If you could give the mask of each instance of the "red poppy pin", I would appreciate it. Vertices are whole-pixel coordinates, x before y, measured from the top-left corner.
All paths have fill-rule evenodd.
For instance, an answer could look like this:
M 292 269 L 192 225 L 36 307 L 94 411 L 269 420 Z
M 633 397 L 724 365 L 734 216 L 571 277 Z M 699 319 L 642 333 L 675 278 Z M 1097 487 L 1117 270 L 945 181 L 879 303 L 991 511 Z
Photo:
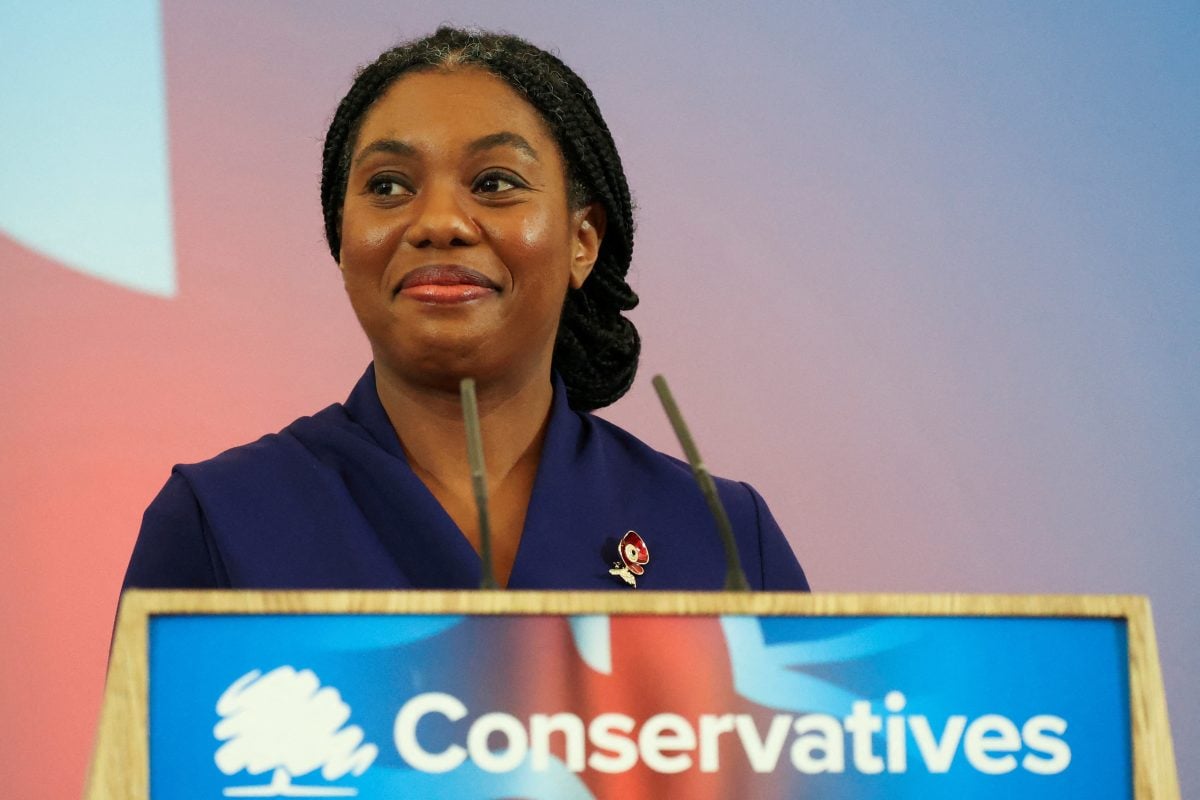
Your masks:
M 649 553 L 647 545 L 640 535 L 631 529 L 623 536 L 618 545 L 618 554 L 621 562 L 614 562 L 614 568 L 609 570 L 610 574 L 619 577 L 628 584 L 636 588 L 636 576 L 644 574 L 644 565 L 649 562 Z

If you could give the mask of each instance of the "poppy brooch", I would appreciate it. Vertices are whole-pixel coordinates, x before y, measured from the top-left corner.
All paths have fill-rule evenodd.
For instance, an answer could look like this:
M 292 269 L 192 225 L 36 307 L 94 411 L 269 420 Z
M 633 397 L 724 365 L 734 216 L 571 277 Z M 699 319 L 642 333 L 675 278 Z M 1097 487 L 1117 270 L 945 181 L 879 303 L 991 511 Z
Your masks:
M 614 562 L 613 568 L 609 570 L 610 574 L 621 578 L 624 582 L 633 587 L 637 586 L 636 577 L 645 574 L 644 566 L 649 560 L 649 553 L 647 545 L 640 535 L 633 530 L 629 530 L 621 539 L 618 545 L 619 562 Z

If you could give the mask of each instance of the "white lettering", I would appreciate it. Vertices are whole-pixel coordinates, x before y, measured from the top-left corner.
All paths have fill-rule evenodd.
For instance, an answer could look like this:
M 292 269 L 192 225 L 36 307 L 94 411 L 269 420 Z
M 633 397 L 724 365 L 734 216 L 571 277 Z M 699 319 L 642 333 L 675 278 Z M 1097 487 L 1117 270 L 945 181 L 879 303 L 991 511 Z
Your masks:
M 964 754 L 973 767 L 982 773 L 994 775 L 1008 773 L 1017 768 L 1017 760 L 1011 753 L 1019 751 L 1021 747 L 1021 740 L 1019 732 L 1012 721 L 1002 716 L 991 714 L 975 719 L 967 729 L 963 744 Z M 999 757 L 994 757 L 992 753 L 1006 753 Z
M 884 761 L 872 751 L 872 735 L 882 730 L 882 718 L 871 713 L 871 704 L 867 701 L 856 701 L 851 704 L 852 714 L 844 719 L 844 730 L 852 735 L 853 758 L 856 769 L 864 774 L 878 774 L 884 770 Z
M 638 743 L 642 760 L 654 771 L 666 774 L 672 774 L 684 771 L 691 767 L 693 758 L 685 753 L 696 748 L 696 733 L 688 721 L 680 715 L 669 713 L 662 713 L 650 717 L 643 725 L 639 734 Z M 665 751 L 680 751 L 675 755 L 666 755 Z
M 906 706 L 906 697 L 900 691 L 891 691 L 885 696 L 884 701 L 885 708 L 892 713 L 885 722 L 886 736 L 887 769 L 889 773 L 903 773 L 907 771 L 907 742 L 904 716 L 897 716 Z
M 551 750 L 550 738 L 553 733 L 562 733 L 564 737 L 566 758 L 565 763 L 568 769 L 576 773 L 584 771 L 586 754 L 584 725 L 581 719 L 575 714 L 565 712 L 552 715 L 535 714 L 530 717 L 531 767 L 535 772 L 548 770 Z
M 1038 715 L 1029 719 L 1022 728 L 1022 738 L 1026 746 L 1035 752 L 1025 754 L 1021 764 L 1027 771 L 1041 775 L 1059 774 L 1070 764 L 1072 755 L 1069 745 L 1060 738 L 1067 729 L 1067 722 L 1060 717 L 1049 715 Z M 1037 754 L 1044 754 L 1048 758 L 1044 758 Z
M 794 729 L 799 735 L 793 744 L 790 754 L 792 763 L 798 771 L 806 774 L 837 773 L 844 773 L 845 759 L 844 733 L 839 719 L 823 714 L 807 714 L 796 719 Z M 813 750 L 820 751 L 822 755 L 819 759 L 813 755 Z
M 551 770 L 557 754 L 570 772 L 624 773 L 639 766 L 661 775 L 683 773 L 698 765 L 700 773 L 716 773 L 722 768 L 722 737 L 727 733 L 725 759 L 732 757 L 728 748 L 741 749 L 754 773 L 769 773 L 778 770 L 784 747 L 789 745 L 790 763 L 799 774 L 843 774 L 848 768 L 866 775 L 907 773 L 910 737 L 916 755 L 931 775 L 949 772 L 960 750 L 973 770 L 988 775 L 1002 775 L 1020 768 L 1035 775 L 1055 775 L 1067 769 L 1072 759 L 1065 718 L 1046 714 L 1031 716 L 1023 724 L 996 713 L 973 718 L 952 714 L 936 735 L 927 715 L 906 715 L 907 697 L 897 690 L 885 694 L 879 714 L 868 701 L 852 701 L 848 717 L 817 713 L 802 715 L 701 714 L 691 719 L 675 713 L 658 713 L 642 721 L 621 713 L 601 713 L 588 722 L 569 712 L 531 714 L 527 719 L 496 711 L 481 714 L 467 727 L 468 709 L 457 697 L 436 691 L 410 698 L 395 716 L 393 735 L 398 754 L 412 769 L 431 774 L 450 772 L 470 760 L 475 767 L 489 773 L 509 773 L 527 763 L 532 772 Z M 740 759 L 726 769 L 745 770 Z
M 964 716 L 954 715 L 948 718 L 940 740 L 934 737 L 927 716 L 917 715 L 908 717 L 909 726 L 923 760 L 931 773 L 944 773 L 950 770 L 968 719 Z
M 462 747 L 455 744 L 438 754 L 428 753 L 417 740 L 416 729 L 421 718 L 428 714 L 438 713 L 453 722 L 462 719 L 468 713 L 465 705 L 454 696 L 443 693 L 426 693 L 410 699 L 400 710 L 394 723 L 394 738 L 398 753 L 414 769 L 434 774 L 447 772 L 461 766 L 468 752 Z
M 732 714 L 717 715 L 705 714 L 700 716 L 699 727 L 699 763 L 701 772 L 716 772 L 719 768 L 719 755 L 720 751 L 719 740 L 720 735 L 734 730 L 735 718 Z
M 467 739 L 467 750 L 473 762 L 486 772 L 501 773 L 512 771 L 525 759 L 528 749 L 528 740 L 526 731 L 520 720 L 508 714 L 500 712 L 492 712 L 479 717 L 470 727 Z M 506 747 L 498 752 L 492 750 L 488 742 L 493 733 L 500 733 L 506 740 Z
M 779 760 L 792 719 L 790 715 L 777 715 L 772 719 L 765 741 L 759 737 L 759 731 L 752 716 L 741 714 L 736 717 L 736 729 L 752 768 L 755 772 L 764 773 L 774 771 Z
M 588 726 L 588 738 L 596 749 L 588 758 L 588 766 L 598 771 L 608 773 L 618 773 L 628 771 L 637 763 L 638 755 L 637 745 L 626 735 L 631 733 L 635 726 L 634 720 L 626 715 L 614 713 L 606 713 L 596 716 Z M 627 736 L 617 735 L 619 731 Z

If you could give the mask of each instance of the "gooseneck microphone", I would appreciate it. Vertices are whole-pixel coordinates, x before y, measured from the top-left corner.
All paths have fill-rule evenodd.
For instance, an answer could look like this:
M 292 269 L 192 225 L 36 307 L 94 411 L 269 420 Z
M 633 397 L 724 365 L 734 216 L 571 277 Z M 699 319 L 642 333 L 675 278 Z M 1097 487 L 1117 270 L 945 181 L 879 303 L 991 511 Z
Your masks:
M 489 507 L 481 431 L 474 379 L 465 377 L 460 383 L 460 396 L 465 427 L 468 459 L 470 468 L 473 489 L 478 515 L 480 538 L 481 576 L 480 589 L 497 589 L 492 562 Z
M 651 380 L 674 430 L 715 521 L 725 551 L 726 573 L 724 589 L 728 591 L 748 591 L 750 587 L 741 565 L 730 520 L 717 492 L 713 479 L 703 461 L 687 426 L 682 417 L 663 375 L 657 375 Z

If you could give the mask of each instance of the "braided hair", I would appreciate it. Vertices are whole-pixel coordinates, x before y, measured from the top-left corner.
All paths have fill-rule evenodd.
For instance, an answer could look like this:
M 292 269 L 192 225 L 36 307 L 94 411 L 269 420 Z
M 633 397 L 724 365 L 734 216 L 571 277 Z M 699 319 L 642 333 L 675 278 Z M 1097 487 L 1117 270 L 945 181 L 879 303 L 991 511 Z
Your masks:
M 593 270 L 581 288 L 568 290 L 554 348 L 553 367 L 563 378 L 571 408 L 590 411 L 613 403 L 628 391 L 635 375 L 640 351 L 640 339 L 634 324 L 621 313 L 635 307 L 639 299 L 625 280 L 632 257 L 634 226 L 632 201 L 617 148 L 592 94 L 583 80 L 555 56 L 515 36 L 441 27 L 433 35 L 397 45 L 360 70 L 352 86 L 340 103 L 331 122 L 324 144 L 321 189 L 326 238 L 334 259 L 340 261 L 342 209 L 346 193 L 353 148 L 363 119 L 375 101 L 397 80 L 407 73 L 470 66 L 484 69 L 512 86 L 539 112 L 557 142 L 566 164 L 569 201 L 575 211 L 595 201 L 606 211 L 606 229 Z

